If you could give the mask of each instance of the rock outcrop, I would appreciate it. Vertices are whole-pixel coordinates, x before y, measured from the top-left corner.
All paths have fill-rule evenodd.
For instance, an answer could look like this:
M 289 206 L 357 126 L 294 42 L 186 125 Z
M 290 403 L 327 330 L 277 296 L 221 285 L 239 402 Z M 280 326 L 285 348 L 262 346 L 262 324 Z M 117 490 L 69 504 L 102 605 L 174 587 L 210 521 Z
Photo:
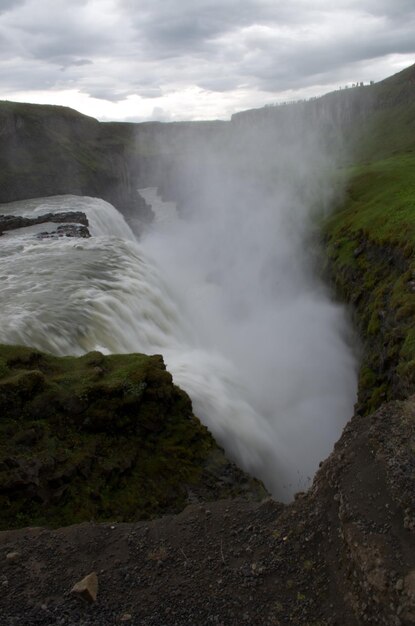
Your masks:
M 38 197 L 66 194 L 82 195 L 102 198 L 112 204 L 126 216 L 138 217 L 144 222 L 152 218 L 151 210 L 137 193 L 137 182 L 140 173 L 135 170 L 137 163 L 132 163 L 128 156 L 127 139 L 118 136 L 117 129 L 110 130 L 93 118 L 82 115 L 71 109 L 63 107 L 0 102 L 0 203 Z M 134 146 L 134 138 L 131 133 L 128 137 L 128 142 Z
M 78 211 L 70 211 L 63 213 L 49 213 L 36 217 L 27 217 L 16 215 L 0 215 L 0 236 L 5 232 L 40 224 L 52 223 L 60 225 L 53 232 L 41 232 L 38 236 L 42 238 L 54 236 L 64 236 L 88 238 L 90 234 L 88 227 L 89 223 L 85 214 Z
M 354 417 L 347 426 L 333 453 L 319 470 L 311 490 L 301 496 L 282 514 L 277 523 L 280 537 L 287 537 L 286 546 L 282 545 L 277 554 L 287 564 L 296 552 L 304 559 L 311 559 L 313 576 L 309 578 L 297 568 L 298 586 L 304 586 L 302 593 L 325 613 L 325 623 L 397 625 L 414 623 L 415 598 L 411 581 L 415 572 L 415 500 L 413 487 L 415 480 L 415 398 L 406 401 L 385 404 L 375 413 L 365 418 Z M 311 604 L 304 606 L 299 602 L 287 623 L 311 623 Z
M 91 519 L 99 520 L 112 519 L 127 521 L 180 511 L 189 501 L 202 502 L 237 494 L 260 499 L 267 494 L 261 484 L 245 474 L 226 459 L 208 431 L 193 414 L 189 397 L 172 383 L 172 377 L 166 370 L 161 356 L 129 355 L 104 356 L 96 351 L 81 357 L 55 357 L 27 348 L 11 346 L 0 346 L 0 528 L 45 524 L 56 526 Z

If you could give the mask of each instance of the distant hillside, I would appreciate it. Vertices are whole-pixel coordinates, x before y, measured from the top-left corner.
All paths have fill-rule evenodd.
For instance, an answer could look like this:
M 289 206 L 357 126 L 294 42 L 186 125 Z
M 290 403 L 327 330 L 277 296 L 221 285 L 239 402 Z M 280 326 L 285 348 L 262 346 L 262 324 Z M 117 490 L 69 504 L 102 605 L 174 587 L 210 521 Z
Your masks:
M 102 123 L 66 107 L 5 102 L 0 102 L 0 203 L 33 197 L 68 193 L 101 197 L 114 205 L 127 215 L 139 213 L 143 219 L 151 219 L 151 212 L 135 191 L 138 186 L 158 185 L 165 195 L 184 202 L 183 190 L 177 187 L 178 174 L 184 159 L 190 156 L 203 172 L 203 155 L 209 146 L 222 151 L 245 128 L 254 126 L 263 127 L 288 124 L 295 111 L 301 111 L 312 125 L 317 117 L 325 116 L 329 126 L 327 136 L 340 146 L 339 137 L 348 156 L 352 147 L 353 161 L 365 161 L 381 155 L 386 156 L 394 151 L 413 149 L 415 141 L 415 65 L 377 84 L 333 92 L 311 101 L 244 111 L 234 115 L 230 122 L 141 123 Z
M 152 213 L 136 193 L 135 184 L 136 174 L 131 169 L 126 156 L 127 143 L 117 139 L 117 133 L 102 132 L 103 125 L 96 120 L 66 107 L 0 102 L 0 203 L 35 197 L 63 194 L 88 195 L 105 199 L 126 214 L 139 211 L 142 218 L 148 219 Z
M 356 321 L 364 346 L 363 362 L 360 370 L 358 412 L 367 413 L 381 405 L 385 400 L 404 399 L 415 392 L 415 333 L 413 321 L 415 313 L 415 65 L 371 87 L 362 89 L 367 102 L 370 94 L 370 106 L 366 115 L 358 119 L 351 130 L 354 143 L 354 162 L 346 171 L 348 182 L 344 197 L 334 213 L 324 224 L 328 272 L 340 296 L 352 304 Z
M 375 84 L 336 91 L 315 99 L 277 106 L 243 111 L 234 115 L 231 120 L 233 124 L 240 127 L 244 125 L 256 123 L 277 124 L 284 124 L 293 109 L 300 109 L 312 119 L 313 115 L 325 115 L 328 122 L 334 126 L 336 133 L 341 134 L 346 148 L 353 147 L 353 161 L 377 158 L 381 155 L 386 156 L 397 150 L 406 150 L 415 148 L 415 64 L 410 67 L 387 79 Z

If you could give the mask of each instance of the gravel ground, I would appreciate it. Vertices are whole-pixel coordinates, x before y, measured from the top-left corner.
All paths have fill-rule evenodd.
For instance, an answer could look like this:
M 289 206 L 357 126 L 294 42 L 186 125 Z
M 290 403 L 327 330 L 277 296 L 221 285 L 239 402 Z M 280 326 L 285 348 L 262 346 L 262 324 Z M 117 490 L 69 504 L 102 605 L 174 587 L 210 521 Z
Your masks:
M 180 514 L 132 524 L 84 524 L 53 530 L 36 528 L 0 532 L 0 622 L 1 626 L 49 625 L 76 626 L 110 626 L 124 623 L 137 626 L 262 625 L 354 626 L 360 624 L 403 626 L 415 625 L 415 489 L 415 412 L 413 399 L 403 403 L 390 403 L 368 418 L 353 418 L 346 428 L 332 455 L 323 463 L 309 492 L 299 495 L 291 505 L 284 506 L 270 499 L 258 504 L 241 500 L 221 500 L 207 505 L 191 504 Z M 99 586 L 97 602 L 90 604 L 71 593 L 72 585 L 93 571 L 97 573 Z

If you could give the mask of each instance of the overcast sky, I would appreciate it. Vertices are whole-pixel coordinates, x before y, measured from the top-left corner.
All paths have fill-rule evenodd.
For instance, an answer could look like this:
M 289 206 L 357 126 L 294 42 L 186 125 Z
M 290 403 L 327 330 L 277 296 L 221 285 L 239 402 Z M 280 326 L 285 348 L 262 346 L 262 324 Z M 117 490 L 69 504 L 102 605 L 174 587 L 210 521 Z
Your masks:
M 0 98 L 4 99 L 67 105 L 100 119 L 143 121 L 151 119 L 170 120 L 228 118 L 236 111 L 272 103 L 317 95 L 357 81 L 380 80 L 415 62 L 415 0 L 0 0 Z

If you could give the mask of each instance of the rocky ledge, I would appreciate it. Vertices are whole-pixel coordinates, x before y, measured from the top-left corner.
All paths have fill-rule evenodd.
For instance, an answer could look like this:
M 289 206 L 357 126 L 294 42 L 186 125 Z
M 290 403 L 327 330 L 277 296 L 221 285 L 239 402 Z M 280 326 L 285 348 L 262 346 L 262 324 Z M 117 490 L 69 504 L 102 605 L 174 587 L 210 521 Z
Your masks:
M 57 358 L 29 348 L 0 345 L 0 529 L 43 524 L 57 526 L 91 519 L 129 521 L 180 511 L 190 502 L 201 502 L 232 496 L 260 499 L 266 495 L 263 486 L 228 461 L 207 430 L 193 414 L 189 396 L 173 384 L 161 356 L 147 356 L 139 354 L 105 356 L 96 351 L 81 357 Z
M 27 217 L 16 215 L 0 215 L 0 236 L 6 232 L 40 224 L 52 223 L 61 224 L 53 231 L 39 233 L 38 238 L 55 237 L 78 237 L 87 238 L 91 236 L 88 228 L 89 224 L 87 217 L 83 212 L 75 211 L 69 211 L 64 213 L 49 213 L 36 217 Z
M 139 195 L 136 190 L 139 171 L 131 155 L 135 146 L 134 134 L 129 130 L 136 125 L 107 125 L 66 107 L 5 102 L 0 102 L 0 204 L 30 198 L 67 194 L 100 197 L 112 204 L 127 218 L 139 219 L 142 224 L 154 218 L 151 209 Z
M 415 507 L 413 485 L 415 474 L 415 398 L 406 401 L 389 403 L 367 418 L 355 418 L 349 423 L 331 456 L 323 463 L 309 492 L 298 496 L 292 504 L 285 507 L 270 499 L 257 503 L 237 499 L 190 505 L 179 515 L 129 524 L 110 523 L 100 524 L 87 523 L 53 531 L 39 528 L 0 532 L 0 580 L 4 590 L 0 602 L 4 625 L 111 625 L 125 622 L 135 626 L 177 626 L 210 624 L 264 626 L 270 625 L 356 626 L 364 624 L 390 626 L 408 626 L 415 623 Z M 90 579 L 98 588 L 96 600 L 82 587 L 83 593 L 71 593 L 75 585 L 94 572 Z

